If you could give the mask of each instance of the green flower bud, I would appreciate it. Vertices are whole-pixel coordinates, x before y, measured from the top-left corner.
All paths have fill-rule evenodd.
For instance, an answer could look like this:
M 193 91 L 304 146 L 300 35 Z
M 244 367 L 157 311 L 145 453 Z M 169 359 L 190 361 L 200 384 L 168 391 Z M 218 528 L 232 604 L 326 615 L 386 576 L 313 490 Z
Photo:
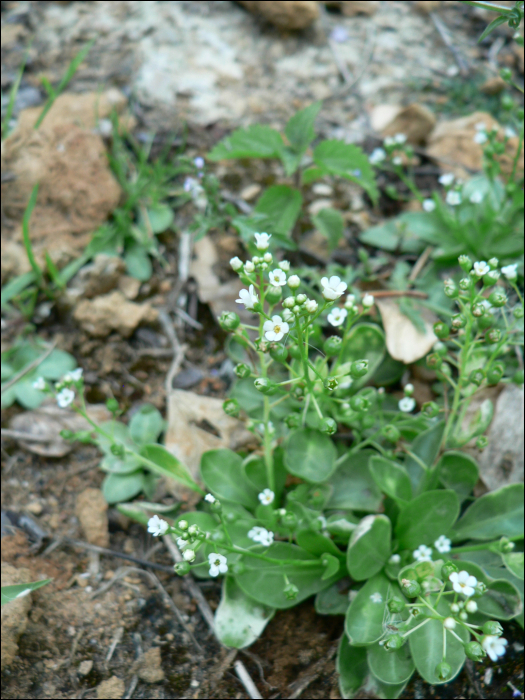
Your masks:
M 497 362 L 488 369 L 487 374 L 487 380 L 490 385 L 497 385 L 502 378 L 504 374 L 505 368 L 504 364 L 501 362 Z
M 468 291 L 472 288 L 473 284 L 473 282 L 471 278 L 467 277 L 466 278 L 462 278 L 459 282 L 459 286 L 460 290 L 464 291 Z
M 515 543 L 511 541 L 506 537 L 502 537 L 499 543 L 499 547 L 501 552 L 506 553 L 513 551 L 515 548 Z
M 275 304 L 280 301 L 282 294 L 282 288 L 279 286 L 270 286 L 266 291 L 265 297 L 269 304 Z
M 500 342 L 502 335 L 501 331 L 498 329 L 490 329 L 485 335 L 485 341 L 490 344 L 495 344 L 499 342 Z
M 285 298 L 283 302 L 282 301 L 282 306 L 289 309 L 293 308 L 296 304 L 296 300 L 294 296 L 290 296 L 286 298 Z
M 426 358 L 426 363 L 428 367 L 432 369 L 436 369 L 440 368 L 443 362 L 442 358 L 439 354 L 435 353 L 430 353 Z
M 299 305 L 301 305 L 305 303 L 307 299 L 307 297 L 306 295 L 301 293 L 296 296 L 296 303 Z
M 219 319 L 219 324 L 223 330 L 228 331 L 234 331 L 238 327 L 240 323 L 240 319 L 236 312 L 223 312 Z
M 403 592 L 407 597 L 412 598 L 416 597 L 420 594 L 421 590 L 421 586 L 416 580 L 403 578 L 401 581 L 401 588 Z
M 460 266 L 465 273 L 469 273 L 472 268 L 473 263 L 469 256 L 465 255 L 461 255 L 458 259 L 458 262 Z
M 118 401 L 113 398 L 111 398 L 106 401 L 106 406 L 109 411 L 114 414 L 118 411 L 119 407 Z
M 481 330 L 485 330 L 491 327 L 494 323 L 494 316 L 490 313 L 486 313 L 478 319 L 478 325 Z
M 465 611 L 461 611 L 459 614 L 459 616 L 460 620 L 465 621 L 469 620 L 468 619 L 468 613 Z
M 194 524 L 188 527 L 188 533 L 191 537 L 191 535 L 196 535 L 200 531 L 198 526 L 196 524 Z
M 507 68 L 502 68 L 500 71 L 500 76 L 505 82 L 510 83 L 512 79 L 512 73 L 511 69 Z
M 508 301 L 507 296 L 504 291 L 500 289 L 496 289 L 491 293 L 489 297 L 489 301 L 493 306 L 497 308 L 505 306 Z
M 299 315 L 303 310 L 299 305 L 295 305 L 292 309 L 292 311 L 295 315 Z
M 397 443 L 400 438 L 400 432 L 393 424 L 388 424 L 382 428 L 381 434 L 390 442 Z
M 266 395 L 272 395 L 276 393 L 277 389 L 276 383 L 269 379 L 260 377 L 254 380 L 254 386 L 257 390 Z
M 488 589 L 486 585 L 482 581 L 478 581 L 478 582 L 475 587 L 475 591 L 474 596 L 476 598 L 480 597 L 485 594 Z
M 233 417 L 238 416 L 240 411 L 240 407 L 236 399 L 226 399 L 223 404 L 223 409 L 226 414 Z
M 483 624 L 482 631 L 483 629 L 484 634 L 494 636 L 500 636 L 503 634 L 503 630 L 502 626 L 499 621 L 489 620 Z
M 270 343 L 270 350 L 269 354 L 274 360 L 281 363 L 286 363 L 288 356 L 288 349 L 282 345 L 275 343 Z
M 75 433 L 70 430 L 61 430 L 60 432 L 60 436 L 65 440 L 70 440 L 74 439 L 75 435 Z
M 240 575 L 246 572 L 246 568 L 245 564 L 241 561 L 237 561 L 230 566 L 230 570 L 233 575 Z
M 513 383 L 517 384 L 518 385 L 523 385 L 524 383 L 525 377 L 524 370 L 517 370 L 514 375 L 512 379 Z
M 210 509 L 215 512 L 220 513 L 222 510 L 222 506 L 221 502 L 217 499 L 210 504 Z
M 366 414 L 361 416 L 360 417 L 360 418 L 362 429 L 366 430 L 372 428 L 375 424 L 375 417 L 372 415 Z
M 444 291 L 445 295 L 449 298 L 456 298 L 458 295 L 458 290 L 455 284 L 452 280 L 446 280 L 444 284 Z
M 331 336 L 324 341 L 323 348 L 324 353 L 328 356 L 333 356 L 338 355 L 341 349 L 342 345 L 342 341 L 341 337 L 337 336 Z
M 437 341 L 434 345 L 433 349 L 440 357 L 444 357 L 447 355 L 448 351 L 446 344 L 440 341 Z
M 448 581 L 451 574 L 457 572 L 458 572 L 458 568 L 455 564 L 449 561 L 443 565 L 441 571 L 441 577 L 443 581 Z
M 328 391 L 332 391 L 336 389 L 338 385 L 338 380 L 334 377 L 330 377 L 325 380 L 324 385 L 324 386 Z
M 524 307 L 520 305 L 517 306 L 513 308 L 513 315 L 516 319 L 520 319 L 523 318 L 524 314 Z
M 440 322 L 436 322 L 433 327 L 434 332 L 437 337 L 442 340 L 448 338 L 450 334 L 450 329 L 446 323 Z
M 177 524 L 178 528 L 179 528 L 182 530 L 187 530 L 188 528 L 188 522 L 185 520 L 180 520 Z
M 290 354 L 292 358 L 297 359 L 301 359 L 301 352 L 300 348 L 296 345 L 292 345 L 288 347 L 289 354 Z
M 426 402 L 421 406 L 421 413 L 427 417 L 432 418 L 438 415 L 440 411 L 438 404 L 432 401 Z
M 363 360 L 358 360 L 351 363 L 350 371 L 350 375 L 353 379 L 357 379 L 362 377 L 366 375 L 368 371 L 369 363 L 367 359 L 361 359 Z
M 337 429 L 337 425 L 334 419 L 329 417 L 325 417 L 321 422 L 319 429 L 320 431 L 329 435 L 333 435 Z
M 492 269 L 496 269 L 498 268 L 499 262 L 498 258 L 494 257 L 493 257 L 488 260 L 488 264 L 491 268 Z
M 456 314 L 452 316 L 452 327 L 457 330 L 463 328 L 466 324 L 466 319 L 464 315 L 460 314 Z
M 123 444 L 117 443 L 113 443 L 110 447 L 110 452 L 114 455 L 118 457 L 123 457 L 125 453 L 125 449 Z
M 352 409 L 357 412 L 360 413 L 368 411 L 370 408 L 370 402 L 365 396 L 361 395 L 356 395 L 351 397 L 349 402 Z
M 481 450 L 485 449 L 488 445 L 489 441 L 487 436 L 481 435 L 483 436 L 479 436 L 476 440 L 476 447 Z
M 404 601 L 400 598 L 395 596 L 389 599 L 387 604 L 388 608 L 391 613 L 397 613 L 401 612 L 405 609 L 406 605 Z
M 394 634 L 386 640 L 384 645 L 384 649 L 391 652 L 401 648 L 406 642 L 405 638 L 398 634 Z
M 291 583 L 287 583 L 289 584 L 286 584 L 283 591 L 285 596 L 288 600 L 294 600 L 296 599 L 299 592 L 299 591 L 298 587 Z
M 246 364 L 242 363 L 235 366 L 234 371 L 237 377 L 241 378 L 245 378 L 249 377 L 253 373 L 252 372 L 251 368 Z
M 475 641 L 472 641 L 465 644 L 464 649 L 466 656 L 470 659 L 477 662 L 481 661 L 484 657 L 485 653 L 483 649 L 479 643 Z
M 471 371 L 468 381 L 478 387 L 481 385 L 485 377 L 483 369 L 476 369 Z
M 471 306 L 471 310 L 472 314 L 475 318 L 479 318 L 485 315 L 485 309 L 484 305 L 480 303 L 476 303 Z
M 288 428 L 293 429 L 299 427 L 301 420 L 301 415 L 297 413 L 290 413 L 284 418 L 285 424 L 286 424 Z
M 452 671 L 451 666 L 447 662 L 443 661 L 436 666 L 435 671 L 436 676 L 442 681 L 445 681 L 450 678 Z
M 174 565 L 174 572 L 180 576 L 183 576 L 189 573 L 191 568 L 189 563 L 186 561 L 183 561 L 179 562 Z
M 291 529 L 294 529 L 297 525 L 297 516 L 292 511 L 288 511 L 282 516 L 281 521 L 284 527 Z

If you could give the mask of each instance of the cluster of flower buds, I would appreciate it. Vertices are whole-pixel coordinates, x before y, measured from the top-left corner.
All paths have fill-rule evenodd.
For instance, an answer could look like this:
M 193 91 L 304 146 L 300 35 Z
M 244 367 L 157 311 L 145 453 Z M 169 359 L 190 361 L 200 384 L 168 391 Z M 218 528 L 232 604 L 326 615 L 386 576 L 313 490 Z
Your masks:
M 54 393 L 57 403 L 60 408 L 66 408 L 75 400 L 75 388 L 81 390 L 83 383 L 83 371 L 80 367 L 67 373 L 54 385 L 54 389 L 51 388 L 43 377 L 39 377 L 31 384 L 34 389 L 48 393 Z

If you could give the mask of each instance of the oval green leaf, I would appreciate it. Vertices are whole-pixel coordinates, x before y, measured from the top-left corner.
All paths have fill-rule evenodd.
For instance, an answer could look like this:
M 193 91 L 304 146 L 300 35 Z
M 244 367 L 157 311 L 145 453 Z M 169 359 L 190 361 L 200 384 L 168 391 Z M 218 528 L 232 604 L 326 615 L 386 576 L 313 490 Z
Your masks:
M 449 451 L 442 455 L 436 467 L 439 478 L 442 484 L 445 488 L 454 490 L 462 501 L 470 495 L 479 477 L 479 472 L 477 464 L 475 460 L 467 454 L 456 451 Z
M 348 609 L 345 621 L 345 630 L 351 644 L 358 646 L 371 644 L 379 640 L 384 631 L 383 626 L 385 615 L 385 603 L 391 585 L 388 579 L 384 574 L 380 573 L 368 580 L 366 584 L 360 589 Z M 382 601 L 378 602 L 380 597 Z
M 520 580 L 524 580 L 524 552 L 510 552 L 502 555 L 503 561 L 508 570 L 515 576 Z
M 524 484 L 511 484 L 480 497 L 469 507 L 454 528 L 454 540 L 475 539 L 490 539 L 502 536 L 511 537 L 523 536 L 524 498 Z
M 102 488 L 102 492 L 106 500 L 109 504 L 116 503 L 123 501 L 127 501 L 141 492 L 144 482 L 144 472 L 140 470 L 133 473 L 124 475 L 110 474 L 104 478 Z
M 158 444 L 146 444 L 140 450 L 140 455 L 147 459 L 150 463 L 144 466 L 154 472 L 162 476 L 174 479 L 194 490 L 202 493 L 201 489 L 193 480 L 185 466 L 172 454 L 164 447 Z
M 247 596 L 237 584 L 234 578 L 227 576 L 223 582 L 222 595 L 220 603 L 215 613 L 215 628 L 216 636 L 223 645 L 240 649 L 249 646 L 259 637 L 267 624 L 275 613 L 274 609 L 263 605 Z
M 383 647 L 378 644 L 373 644 L 367 648 L 367 659 L 370 670 L 377 680 L 389 685 L 405 683 L 410 679 L 415 669 L 415 665 L 411 657 L 408 644 L 393 652 L 387 652 Z
M 370 515 L 365 517 L 353 531 L 348 547 L 346 560 L 348 572 L 354 580 L 359 581 L 370 578 L 381 570 L 389 558 L 391 551 L 391 524 L 389 518 L 384 515 Z
M 335 463 L 337 451 L 333 442 L 327 435 L 311 428 L 302 428 L 292 432 L 286 441 L 284 463 L 290 473 L 307 481 L 314 483 L 322 482 L 329 478 L 335 469 Z
M 381 503 L 382 498 L 381 493 L 370 472 L 369 465 L 370 456 L 377 454 L 373 451 L 365 449 L 354 455 L 348 454 L 340 464 L 330 480 L 333 490 L 327 507 L 331 509 L 353 509 L 363 511 L 377 511 Z
M 444 431 L 445 423 L 442 421 L 419 434 L 412 443 L 411 452 L 418 456 L 428 468 L 432 467 L 439 453 Z M 422 489 L 427 474 L 422 467 L 419 462 L 407 455 L 405 463 L 405 467 L 409 475 L 415 494 Z
M 246 478 L 243 468 L 243 459 L 230 449 L 219 449 L 205 452 L 202 456 L 200 469 L 203 480 L 209 490 L 215 494 L 218 498 L 237 503 L 249 509 L 253 509 L 258 505 L 257 491 Z
M 343 633 L 339 645 L 336 663 L 336 668 L 339 675 L 339 687 L 342 698 L 347 699 L 354 698 L 357 692 L 364 682 L 368 672 L 366 649 L 353 646 L 349 643 L 348 638 Z
M 379 456 L 375 456 L 370 459 L 369 466 L 371 474 L 374 480 L 383 493 L 392 498 L 397 502 L 403 502 L 410 501 L 412 497 L 412 488 L 410 480 L 405 468 L 401 465 L 391 460 Z
M 369 364 L 368 373 L 361 378 L 353 381 L 351 389 L 354 391 L 365 385 L 372 377 L 384 358 L 386 349 L 384 332 L 377 326 L 372 324 L 364 323 L 354 327 L 350 332 L 346 348 L 342 361 L 346 363 L 362 359 L 367 359 Z
M 437 490 L 424 493 L 410 501 L 400 514 L 396 526 L 396 535 L 399 540 L 402 549 L 416 549 L 419 545 L 433 543 L 439 535 L 448 533 L 458 516 L 460 504 L 457 494 L 450 490 Z
M 134 442 L 140 445 L 148 443 L 155 443 L 164 428 L 165 423 L 159 411 L 153 406 L 149 404 L 145 404 L 133 415 L 129 423 L 129 433 Z

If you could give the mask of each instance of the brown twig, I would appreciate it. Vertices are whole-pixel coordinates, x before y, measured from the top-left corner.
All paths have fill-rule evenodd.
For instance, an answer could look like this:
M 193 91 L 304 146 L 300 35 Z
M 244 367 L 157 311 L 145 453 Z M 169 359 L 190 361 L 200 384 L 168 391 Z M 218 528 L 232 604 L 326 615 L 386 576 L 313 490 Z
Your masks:
M 172 347 L 174 356 L 169 370 L 166 377 L 165 388 L 167 398 L 172 393 L 172 385 L 173 379 L 178 372 L 184 358 L 184 354 L 187 346 L 179 343 L 173 324 L 167 312 L 161 309 L 159 312 L 159 319 L 168 338 Z
M 371 295 L 377 298 L 389 298 L 410 297 L 424 299 L 428 299 L 428 294 L 417 290 L 384 290 L 368 291 L 367 289 L 366 293 Z
M 429 257 L 433 250 L 433 246 L 427 246 L 416 262 L 407 280 L 413 283 L 418 276 L 425 265 Z

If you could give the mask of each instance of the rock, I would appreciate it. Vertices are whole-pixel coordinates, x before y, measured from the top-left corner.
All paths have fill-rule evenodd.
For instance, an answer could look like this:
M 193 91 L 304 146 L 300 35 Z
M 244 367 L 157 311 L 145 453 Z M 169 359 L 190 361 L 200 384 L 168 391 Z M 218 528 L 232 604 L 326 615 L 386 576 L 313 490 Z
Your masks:
M 378 3 L 372 0 L 323 0 L 323 4 L 329 7 L 339 9 L 344 16 L 350 17 L 359 14 L 372 15 L 376 12 Z
M 244 200 L 249 202 L 255 200 L 260 193 L 262 189 L 260 185 L 256 183 L 252 183 L 244 188 L 240 193 L 240 197 Z
M 80 663 L 77 670 L 79 675 L 84 676 L 88 675 L 92 669 L 93 667 L 93 660 L 89 659 L 90 660 L 85 660 Z
M 112 676 L 111 678 L 100 683 L 96 688 L 97 698 L 100 700 L 111 700 L 123 697 L 125 690 L 125 682 L 116 676 Z
M 127 300 L 122 291 L 115 291 L 109 294 L 97 297 L 96 299 L 80 301 L 73 314 L 75 321 L 88 333 L 96 337 L 105 337 L 112 331 L 117 331 L 122 337 L 126 338 L 130 336 L 138 325 L 143 322 L 152 323 L 157 319 L 158 313 L 149 303 L 138 304 Z
M 494 77 L 487 79 L 480 89 L 484 94 L 490 95 L 494 95 L 498 94 L 504 90 L 507 86 L 506 82 L 499 76 L 494 76 Z
M 18 652 L 18 640 L 25 630 L 28 622 L 28 613 L 31 606 L 31 593 L 25 596 L 17 599 L 1 607 L 1 634 L 2 638 L 1 653 L 1 670 L 10 666 Z M 1 567 L 1 585 L 5 586 L 26 583 L 31 581 L 31 573 L 28 569 L 22 568 L 18 569 L 12 565 L 2 562 Z
M 161 652 L 160 647 L 152 647 L 138 658 L 134 666 L 135 671 L 140 679 L 147 683 L 157 683 L 163 681 L 165 676 L 161 663 Z
M 311 202 L 308 208 L 308 212 L 312 217 L 319 213 L 322 209 L 329 208 L 333 208 L 334 202 L 330 199 L 322 198 L 324 199 L 317 199 Z
M 116 288 L 126 268 L 123 259 L 117 256 L 101 253 L 96 255 L 93 261 L 84 267 L 77 273 L 68 287 L 66 292 L 68 297 L 71 302 L 75 302 L 81 297 L 91 299 L 109 292 Z
M 239 0 L 239 4 L 255 15 L 261 17 L 281 29 L 290 30 L 298 30 L 307 28 L 319 17 L 319 9 L 316 2 L 308 0 L 266 0 L 262 1 L 254 0 Z
M 109 544 L 108 520 L 107 513 L 108 505 L 101 491 L 95 488 L 87 488 L 79 494 L 76 500 L 76 504 L 75 513 L 79 520 L 82 530 L 87 541 L 91 544 L 107 548 Z
M 118 288 L 124 295 L 128 300 L 132 300 L 137 297 L 141 286 L 141 281 L 137 279 L 127 275 L 123 275 L 118 281 Z M 168 280 L 168 285 L 170 285 Z
M 384 137 L 389 136 L 393 136 L 399 133 L 405 134 L 408 142 L 415 146 L 421 146 L 426 144 L 430 135 L 434 128 L 436 123 L 436 118 L 432 112 L 426 107 L 418 103 L 414 103 L 400 110 L 394 118 L 383 128 L 382 133 Z
M 328 198 L 333 196 L 333 190 L 332 186 L 326 183 L 320 182 L 312 185 L 312 191 L 315 195 Z

